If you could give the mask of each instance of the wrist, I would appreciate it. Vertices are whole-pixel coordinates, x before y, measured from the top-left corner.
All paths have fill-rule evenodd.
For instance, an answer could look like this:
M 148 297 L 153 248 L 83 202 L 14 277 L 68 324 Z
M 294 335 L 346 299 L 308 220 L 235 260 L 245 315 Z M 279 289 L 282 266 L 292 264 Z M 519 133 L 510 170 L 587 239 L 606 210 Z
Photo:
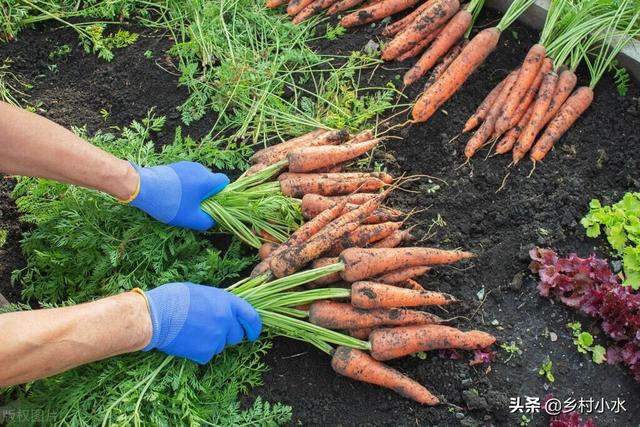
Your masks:
M 151 341 L 153 333 L 153 329 L 148 301 L 144 293 L 140 290 L 136 288 L 131 292 L 127 293 L 132 309 L 133 322 L 135 333 L 133 335 L 132 347 L 131 351 L 139 351 L 146 347 Z
M 114 174 L 110 179 L 113 184 L 113 189 L 109 193 L 118 199 L 121 203 L 129 203 L 136 197 L 140 189 L 140 177 L 137 171 L 129 162 L 120 159 L 120 164 Z

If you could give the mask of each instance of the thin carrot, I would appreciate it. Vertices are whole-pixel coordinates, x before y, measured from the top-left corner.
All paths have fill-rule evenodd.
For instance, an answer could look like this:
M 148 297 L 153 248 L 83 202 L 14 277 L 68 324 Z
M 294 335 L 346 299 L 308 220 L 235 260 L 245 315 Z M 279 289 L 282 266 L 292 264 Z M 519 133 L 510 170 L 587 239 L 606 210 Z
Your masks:
M 348 303 L 342 303 L 330 301 L 319 301 L 313 303 L 309 310 L 309 321 L 316 325 L 331 329 L 355 329 L 385 326 L 395 326 L 437 324 L 442 322 L 442 319 L 430 313 L 422 311 L 401 308 L 397 309 L 376 309 L 366 310 L 357 308 Z
M 281 191 L 286 195 L 297 198 L 303 197 L 305 194 L 314 193 L 328 196 L 343 195 L 356 192 L 374 192 L 383 188 L 386 184 L 380 179 L 371 177 L 351 178 L 327 178 L 320 176 L 312 176 L 315 174 L 307 174 L 307 177 L 300 177 L 285 179 L 280 181 Z
M 369 216 L 365 220 L 362 224 L 377 224 L 392 221 L 396 221 L 400 219 L 405 216 L 405 213 L 399 210 L 386 207 L 383 206 L 377 209 Z
M 299 12 L 295 15 L 292 21 L 295 25 L 315 15 L 321 11 L 329 7 L 338 0 L 315 0 L 309 4 Z
M 270 242 L 264 242 L 260 248 L 259 247 L 258 253 L 261 259 L 263 260 L 269 257 L 269 255 L 279 246 L 275 244 Z
M 342 0 L 335 3 L 327 10 L 327 15 L 334 15 L 344 11 L 352 8 L 364 2 L 364 0 Z
M 394 270 L 379 277 L 376 280 L 382 283 L 387 284 L 393 284 L 405 282 L 407 280 L 415 278 L 421 276 L 429 271 L 432 268 L 428 266 L 417 266 L 415 267 L 405 267 Z
M 373 331 L 370 336 L 371 354 L 376 360 L 390 360 L 416 352 L 440 349 L 454 349 L 473 350 L 488 347 L 495 342 L 496 338 L 485 332 L 475 330 L 464 332 L 451 327 L 440 325 L 421 325 L 419 326 L 406 326 L 394 328 L 386 328 Z
M 376 328 L 360 328 L 358 329 L 352 329 L 344 330 L 344 333 L 355 338 L 357 338 L 363 340 L 368 340 L 368 338 L 370 334 Z
M 296 15 L 303 9 L 310 4 L 314 0 L 290 0 L 287 9 L 287 14 L 292 17 Z
M 420 5 L 413 11 L 404 17 L 388 25 L 381 31 L 381 35 L 386 37 L 393 36 L 413 22 L 416 17 L 424 10 L 432 5 L 436 0 L 428 0 L 428 1 Z
M 526 125 L 530 119 L 533 112 L 533 104 L 531 104 L 525 114 L 517 125 L 509 130 L 497 143 L 495 149 L 496 154 L 503 154 L 508 152 L 512 149 L 519 137 L 523 129 Z
M 380 139 L 373 139 L 368 141 L 358 143 L 333 146 L 329 145 L 327 146 L 305 147 L 291 151 L 287 156 L 289 171 L 296 173 L 313 171 L 321 168 L 333 166 L 353 159 L 372 150 L 380 141 Z
M 510 129 L 518 120 L 511 124 L 513 115 L 519 105 L 525 97 L 529 88 L 538 74 L 545 57 L 546 50 L 543 45 L 536 43 L 529 50 L 518 73 L 518 77 L 514 85 L 504 106 L 502 114 L 495 124 L 495 129 L 500 135 Z
M 315 194 L 305 194 L 302 199 L 301 206 L 301 210 L 303 215 L 307 220 L 314 217 L 325 210 L 331 208 L 341 201 L 345 201 L 355 209 L 355 205 L 361 205 L 374 198 L 377 194 L 373 193 L 356 193 L 345 196 L 340 196 L 328 197 Z
M 469 41 L 467 38 L 464 38 L 456 44 L 453 48 L 451 48 L 438 64 L 434 67 L 432 72 L 428 80 L 425 84 L 424 88 L 425 90 L 441 77 L 444 72 L 459 55 L 462 51 Z
M 378 242 L 373 243 L 370 247 L 379 248 L 394 248 L 401 244 L 402 242 L 406 241 L 410 241 L 414 239 L 410 229 L 406 230 L 399 230 L 395 232 L 391 235 L 384 239 Z
M 504 87 L 507 83 L 511 75 L 516 73 L 514 71 L 505 77 L 485 98 L 473 114 L 472 114 L 464 125 L 463 132 L 467 132 L 475 128 L 484 120 L 492 106 L 501 94 Z
M 472 253 L 456 250 L 445 250 L 433 248 L 411 247 L 390 249 L 382 248 L 350 248 L 342 252 L 340 259 L 345 265 L 345 269 L 341 274 L 344 280 L 351 282 L 373 277 L 395 270 L 402 267 L 425 266 L 439 264 L 448 264 L 474 257 Z
M 400 62 L 405 61 L 414 57 L 418 55 L 427 48 L 432 41 L 439 35 L 442 30 L 441 26 L 430 33 L 425 37 L 413 46 L 408 50 L 396 57 L 395 60 Z
M 458 0 L 438 0 L 427 7 L 418 14 L 412 23 L 408 25 L 405 29 L 397 34 L 382 51 L 382 60 L 389 61 L 395 59 L 403 53 L 409 50 L 430 33 L 439 27 L 443 26 L 459 9 L 460 5 Z
M 409 279 L 405 281 L 400 283 L 395 283 L 392 285 L 401 287 L 418 291 L 425 291 L 425 289 L 421 284 L 416 281 L 412 279 Z
M 329 173 L 305 173 L 287 172 L 279 175 L 277 180 L 281 181 L 294 179 L 316 178 L 334 180 L 343 180 L 367 178 L 375 178 L 381 180 L 386 184 L 392 184 L 394 180 L 392 176 L 383 172 L 351 172 Z
M 559 75 L 556 89 L 546 115 L 543 120 L 542 127 L 548 124 L 553 119 L 569 96 L 570 96 L 577 83 L 577 77 L 574 71 L 570 70 L 563 70 Z
M 293 149 L 309 146 L 332 145 L 342 143 L 348 139 L 349 134 L 345 129 L 332 131 L 318 130 L 310 133 L 263 149 L 255 153 L 249 160 L 253 163 L 261 163 L 270 165 L 286 158 L 288 153 Z
M 339 282 L 341 281 L 341 277 L 339 272 L 335 272 L 322 277 L 310 283 L 311 287 L 319 287 Z M 340 261 L 338 257 L 325 257 L 316 259 L 312 263 L 310 268 L 314 269 L 334 264 Z
M 587 109 L 591 104 L 593 100 L 593 90 L 589 87 L 584 86 L 577 89 L 566 101 L 555 116 L 548 125 L 541 137 L 537 141 L 531 151 L 530 157 L 535 162 L 543 159 L 552 147 Z
M 261 163 L 258 163 L 254 164 L 245 171 L 244 175 L 246 176 L 250 176 L 255 174 L 269 166 L 265 164 Z
M 406 86 L 410 85 L 423 76 L 433 67 L 440 58 L 444 55 L 460 40 L 471 24 L 472 20 L 472 15 L 466 10 L 460 10 L 448 21 L 433 42 L 424 53 L 414 66 L 405 73 L 403 81 Z
M 366 247 L 371 243 L 384 239 L 394 232 L 398 230 L 402 224 L 397 222 L 384 222 L 384 223 L 365 225 L 361 225 L 352 232 L 335 241 L 329 250 L 324 254 L 327 256 L 337 256 L 343 251 L 348 248 L 358 247 L 362 248 Z
M 339 374 L 359 381 L 377 385 L 390 389 L 407 398 L 415 401 L 424 405 L 433 406 L 439 404 L 439 399 L 433 395 L 430 391 L 420 384 L 394 369 L 375 360 L 365 352 L 348 347 L 340 346 L 335 351 L 332 360 L 332 367 L 335 372 Z
M 266 2 L 266 6 L 269 8 L 276 8 L 285 4 L 289 1 L 287 0 L 267 0 Z
M 418 291 L 400 288 L 390 285 L 367 281 L 360 281 L 352 284 L 351 289 L 351 304 L 355 307 L 364 309 L 387 308 L 411 307 L 433 305 L 446 305 L 459 302 L 453 295 L 439 292 L 427 291 Z
M 423 122 L 428 120 L 443 103 L 447 101 L 494 49 L 498 42 L 501 33 L 498 28 L 492 27 L 480 31 L 467 45 L 460 54 L 447 69 L 443 74 L 441 78 L 428 88 L 418 100 L 415 105 L 412 112 L 413 119 L 418 122 Z
M 346 28 L 362 25 L 381 20 L 396 13 L 409 8 L 416 4 L 420 0 L 384 0 L 368 7 L 364 7 L 348 15 L 344 16 L 340 22 L 340 25 Z
M 530 117 L 521 133 L 513 150 L 513 154 L 514 164 L 523 158 L 529 150 L 535 141 L 535 139 L 542 128 L 541 124 L 547 112 L 557 84 L 558 76 L 555 72 L 549 72 L 544 77 L 540 86 L 538 96 L 532 107 Z

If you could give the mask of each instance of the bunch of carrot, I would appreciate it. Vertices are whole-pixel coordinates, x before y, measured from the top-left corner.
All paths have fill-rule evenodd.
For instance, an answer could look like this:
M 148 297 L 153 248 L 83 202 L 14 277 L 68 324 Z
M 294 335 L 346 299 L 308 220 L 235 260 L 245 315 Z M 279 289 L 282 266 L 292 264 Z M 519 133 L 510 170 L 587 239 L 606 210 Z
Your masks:
M 598 0 L 588 0 L 576 3 L 568 0 L 553 0 L 539 42 L 532 46 L 520 67 L 512 72 L 490 92 L 464 126 L 463 133 L 480 126 L 468 141 L 464 153 L 469 159 L 487 142 L 496 142 L 495 149 L 496 154 L 504 154 L 511 151 L 515 165 L 530 151 L 530 158 L 535 162 L 543 159 L 556 142 L 589 106 L 593 99 L 593 88 L 627 41 L 638 33 L 638 10 L 631 0 L 623 0 L 615 10 Z M 592 74 L 591 85 L 573 90 L 577 82 L 575 71 L 579 63 L 585 60 Z M 597 45 L 598 53 L 591 51 Z

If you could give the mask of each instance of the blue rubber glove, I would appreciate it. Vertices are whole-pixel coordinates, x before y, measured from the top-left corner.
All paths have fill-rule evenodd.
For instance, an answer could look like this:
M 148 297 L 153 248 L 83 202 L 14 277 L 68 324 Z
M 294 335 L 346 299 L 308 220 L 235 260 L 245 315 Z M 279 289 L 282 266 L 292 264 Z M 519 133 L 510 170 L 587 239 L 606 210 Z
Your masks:
M 261 332 L 262 324 L 259 315 L 251 305 L 242 299 L 222 289 L 189 283 L 170 283 L 144 293 L 148 302 L 152 323 L 152 337 L 150 342 L 142 351 L 156 349 L 168 354 L 190 359 L 201 364 L 206 364 L 217 354 L 223 351 L 225 346 L 238 344 L 246 337 L 251 341 L 256 341 Z
M 230 181 L 226 175 L 212 172 L 204 166 L 198 163 L 183 161 L 163 166 L 147 167 L 142 168 L 132 163 L 140 178 L 138 194 L 129 204 L 142 210 L 159 221 L 169 225 L 183 227 L 201 231 L 207 230 L 216 224 L 214 220 L 201 209 L 200 205 L 203 200 L 223 190 Z

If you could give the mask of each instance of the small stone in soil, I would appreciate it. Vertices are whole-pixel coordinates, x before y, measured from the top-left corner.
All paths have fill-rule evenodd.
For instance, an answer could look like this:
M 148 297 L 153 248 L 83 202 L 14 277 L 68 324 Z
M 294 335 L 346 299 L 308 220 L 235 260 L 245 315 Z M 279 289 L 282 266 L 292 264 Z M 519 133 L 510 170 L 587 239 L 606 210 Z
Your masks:
M 466 404 L 469 409 L 473 410 L 477 409 L 484 410 L 488 409 L 489 407 L 487 400 L 479 395 L 478 391 L 474 389 L 469 389 L 471 390 L 466 390 L 462 392 L 462 397 Z
M 511 289 L 516 290 L 516 291 L 521 289 L 523 284 L 524 273 L 520 272 L 513 277 L 513 278 L 510 284 Z
M 553 332 L 550 332 L 549 335 L 550 339 L 552 342 L 556 342 L 558 338 L 557 334 Z

